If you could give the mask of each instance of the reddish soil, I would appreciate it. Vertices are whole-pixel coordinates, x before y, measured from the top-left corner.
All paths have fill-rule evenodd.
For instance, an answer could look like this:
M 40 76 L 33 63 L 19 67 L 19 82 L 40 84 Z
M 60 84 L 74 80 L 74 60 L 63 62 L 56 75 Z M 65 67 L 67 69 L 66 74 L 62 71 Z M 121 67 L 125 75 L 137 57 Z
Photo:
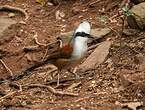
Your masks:
M 141 102 L 145 103 L 145 86 L 144 82 L 145 76 L 145 68 L 142 66 L 145 60 L 139 56 L 144 56 L 145 52 L 145 46 L 144 39 L 138 40 L 136 36 L 126 36 L 124 35 L 120 38 L 116 32 L 112 32 L 112 33 L 106 36 L 100 42 L 109 39 L 113 42 L 108 56 L 108 60 L 103 63 L 97 67 L 95 71 L 93 70 L 87 71 L 83 79 L 73 81 L 69 81 L 62 83 L 62 87 L 56 88 L 59 90 L 67 90 L 73 84 L 79 85 L 69 91 L 80 95 L 76 97 L 55 95 L 50 92 L 44 88 L 22 88 L 22 91 L 15 87 L 11 87 L 7 84 L 0 85 L 0 106 L 1 110 L 28 110 L 26 109 L 34 110 L 32 109 L 41 110 L 128 110 L 128 108 L 119 106 L 115 103 L 120 102 L 120 103 L 133 102 Z M 107 27 L 98 19 L 102 16 L 106 16 L 110 17 L 114 15 L 118 12 L 119 5 L 121 2 L 121 0 L 117 0 L 118 4 L 113 7 L 113 0 L 102 0 L 93 4 L 90 6 L 87 4 L 93 3 L 94 0 L 62 0 L 60 4 L 61 5 L 53 6 L 46 5 L 45 7 L 35 2 L 35 0 L 1 0 L 0 5 L 8 5 L 25 9 L 29 16 L 29 18 L 26 22 L 26 24 L 21 24 L 17 23 L 10 28 L 10 32 L 5 34 L 10 37 L 10 39 L 1 43 L 0 48 L 4 51 L 0 51 L 0 55 L 7 66 L 10 68 L 14 75 L 19 71 L 21 71 L 37 61 L 41 60 L 45 54 L 46 48 L 41 49 L 41 51 L 31 52 L 26 53 L 22 51 L 24 47 L 31 46 L 37 46 L 33 39 L 34 34 L 37 32 L 39 42 L 46 44 L 49 43 L 54 42 L 61 32 L 67 32 L 75 29 L 75 28 L 81 20 L 88 19 L 92 24 L 92 28 Z M 33 70 L 33 74 L 20 80 L 14 82 L 18 85 L 33 84 L 45 84 L 47 80 L 53 80 L 48 72 L 55 68 L 50 65 L 46 65 L 34 71 Z M 120 31 L 122 23 L 120 18 L 116 17 L 117 23 L 112 23 L 108 22 L 106 25 L 110 26 L 113 30 Z M 0 64 L 0 78 L 5 78 L 11 74 Z M 57 21 L 55 14 L 59 10 L 65 13 L 65 17 Z M 18 21 L 25 19 L 20 14 L 16 14 L 16 16 L 12 18 Z M 74 77 L 72 75 L 65 73 L 61 75 L 61 78 L 67 77 L 68 78 Z M 15 92 L 14 94 L 2 99 L 1 99 L 4 95 Z M 102 8 L 107 9 L 107 11 L 101 12 Z M 137 109 L 141 109 L 139 110 L 145 109 L 145 107 L 143 106 Z M 8 15 L 2 12 L 0 15 Z M 77 71 L 79 75 L 84 73 Z M 55 84 L 51 86 L 55 87 Z

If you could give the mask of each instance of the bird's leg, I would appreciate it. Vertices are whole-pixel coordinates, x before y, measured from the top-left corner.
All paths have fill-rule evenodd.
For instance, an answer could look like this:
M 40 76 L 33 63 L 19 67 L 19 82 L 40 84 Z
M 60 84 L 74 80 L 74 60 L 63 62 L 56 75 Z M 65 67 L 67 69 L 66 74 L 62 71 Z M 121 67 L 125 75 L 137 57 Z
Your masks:
M 76 70 L 77 72 L 77 68 L 76 66 L 73 70 L 72 72 L 70 67 L 70 69 L 68 69 L 68 72 L 72 73 L 78 80 L 80 78 L 78 74 L 77 76 Z
M 59 85 L 59 81 L 61 70 L 58 70 L 57 79 L 57 88 Z
M 78 68 L 79 67 L 75 67 L 73 70 L 73 73 L 76 74 L 76 72 Z

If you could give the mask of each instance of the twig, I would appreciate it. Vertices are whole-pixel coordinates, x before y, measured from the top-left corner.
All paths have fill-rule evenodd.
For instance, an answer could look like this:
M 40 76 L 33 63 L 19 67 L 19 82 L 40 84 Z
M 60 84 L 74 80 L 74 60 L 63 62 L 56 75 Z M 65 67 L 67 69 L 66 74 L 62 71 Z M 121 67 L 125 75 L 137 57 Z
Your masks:
M 137 42 L 135 41 L 145 39 L 145 36 L 141 36 L 132 41 L 135 42 Z
M 112 9 L 117 6 L 118 6 L 118 5 L 120 1 L 116 0 L 117 1 L 112 1 L 113 3 L 109 6 L 107 6 L 105 10 L 106 12 Z
M 11 92 L 4 96 L 0 98 L 0 102 L 4 101 L 2 100 L 12 95 L 17 93 L 19 91 L 13 91 L 15 92 Z
M 121 35 L 118 33 L 120 32 L 118 32 L 114 29 L 111 27 L 107 27 L 110 28 L 113 32 L 117 33 L 115 34 L 118 35 L 121 39 Z
M 74 83 L 67 88 L 67 90 L 71 91 L 75 88 L 82 84 L 81 81 L 77 83 Z
M 46 15 L 42 18 L 48 17 L 48 16 L 59 8 L 60 4 L 57 6 L 51 11 Z
M 101 1 L 102 0 L 94 0 L 96 1 L 92 1 L 85 4 L 82 6 L 92 6 L 92 5 L 97 3 Z
M 60 44 L 59 44 L 61 48 L 62 44 L 62 41 L 60 40 L 58 40 L 54 42 L 46 44 L 42 43 L 39 42 L 37 36 L 38 36 L 36 32 L 35 35 L 33 37 L 35 41 L 35 43 L 39 45 L 40 46 L 45 46 L 46 47 L 50 45 L 55 44 L 59 41 Z
M 121 16 L 122 20 L 122 24 L 121 33 L 121 37 L 123 35 L 124 27 L 124 25 L 126 17 L 125 15 L 123 18 Z
M 75 96 L 75 97 L 79 95 L 77 94 L 68 92 L 60 91 L 55 90 L 53 87 L 40 84 L 30 84 L 28 85 L 24 85 L 21 87 L 32 87 L 30 88 L 36 87 L 45 88 L 49 90 L 49 91 L 55 95 L 64 95 L 71 96 Z
M 55 90 L 53 87 L 40 84 L 31 84 L 27 85 L 21 85 L 19 86 L 19 90 L 17 91 L 11 92 L 4 96 L 0 98 L 0 102 L 4 101 L 2 100 L 4 99 L 15 94 L 19 92 L 21 92 L 23 87 L 27 87 L 34 88 L 35 87 L 46 88 L 52 93 L 55 95 L 61 95 L 74 96 L 75 97 L 79 95 L 77 94 L 68 92 L 60 91 Z M 18 86 L 17 83 L 16 86 Z M 15 85 L 15 84 L 14 83 L 14 85 Z
M 65 79 L 60 79 L 59 83 L 63 83 L 69 81 L 71 81 L 83 79 L 83 77 L 78 78 L 80 79 L 76 78 L 71 78 L 67 79 L 69 78 Z M 46 85 L 50 85 L 57 82 L 57 80 L 50 80 L 52 81 L 47 81 Z
M 11 92 L 4 96 L 0 98 L 0 102 L 4 101 L 2 100 L 4 99 L 17 93 L 22 91 L 22 86 L 21 85 L 13 84 L 19 87 L 19 90 L 17 91 Z
M 4 62 L 1 58 L 0 61 L 6 69 L 11 75 L 12 77 L 13 75 L 13 73 L 10 69 Z
M 48 46 L 47 48 L 44 55 L 42 59 L 43 62 L 46 57 L 48 52 Z
M 90 6 L 97 3 L 101 1 L 102 0 L 96 0 L 92 2 L 87 5 L 91 5 Z
M 110 22 L 111 21 L 117 17 L 122 16 L 118 13 L 109 18 Z
M 34 36 L 33 36 L 36 43 L 37 44 L 40 46 L 48 46 L 48 44 L 44 44 L 39 42 L 37 36 L 38 36 L 36 32 Z
M 118 31 L 107 25 L 103 23 L 102 25 L 103 25 L 108 28 L 112 30 L 112 31 L 116 33 L 116 35 L 118 35 L 121 39 L 121 36 Z
M 23 48 L 23 51 L 27 53 L 28 52 L 37 51 L 41 50 L 37 47 L 40 47 L 37 45 L 35 46 L 28 46 Z
M 10 11 L 19 12 L 23 14 L 25 16 L 25 20 L 28 20 L 29 17 L 25 10 L 24 10 L 20 8 L 7 5 L 3 5 L 5 6 L 0 6 L 0 11 Z

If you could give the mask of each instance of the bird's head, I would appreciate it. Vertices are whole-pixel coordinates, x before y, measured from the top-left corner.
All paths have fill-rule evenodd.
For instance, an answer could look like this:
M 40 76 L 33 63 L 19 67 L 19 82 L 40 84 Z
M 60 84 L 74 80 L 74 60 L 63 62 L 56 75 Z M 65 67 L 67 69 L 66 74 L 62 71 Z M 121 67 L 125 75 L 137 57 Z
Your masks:
M 76 59 L 74 60 L 79 59 L 80 59 L 84 57 L 86 52 L 87 52 L 88 45 L 87 47 L 88 39 L 91 38 L 92 38 L 90 34 L 91 28 L 91 24 L 87 21 L 82 21 L 79 25 L 74 32 L 73 36 L 72 40 L 73 38 L 73 46 L 72 59 Z
M 73 37 L 73 39 L 84 42 L 87 42 L 89 38 L 93 38 L 90 34 L 91 29 L 91 25 L 88 21 L 84 20 L 86 21 L 82 21 L 79 25 L 74 32 Z

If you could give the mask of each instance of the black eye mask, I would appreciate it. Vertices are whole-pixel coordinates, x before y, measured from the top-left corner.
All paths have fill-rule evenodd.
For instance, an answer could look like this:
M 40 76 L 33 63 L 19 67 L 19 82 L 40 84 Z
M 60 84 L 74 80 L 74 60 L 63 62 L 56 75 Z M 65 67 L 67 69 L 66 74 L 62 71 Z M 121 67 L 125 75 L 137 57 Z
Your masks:
M 93 38 L 91 35 L 84 32 L 77 32 L 75 35 L 75 37 L 79 36 L 84 37 Z

